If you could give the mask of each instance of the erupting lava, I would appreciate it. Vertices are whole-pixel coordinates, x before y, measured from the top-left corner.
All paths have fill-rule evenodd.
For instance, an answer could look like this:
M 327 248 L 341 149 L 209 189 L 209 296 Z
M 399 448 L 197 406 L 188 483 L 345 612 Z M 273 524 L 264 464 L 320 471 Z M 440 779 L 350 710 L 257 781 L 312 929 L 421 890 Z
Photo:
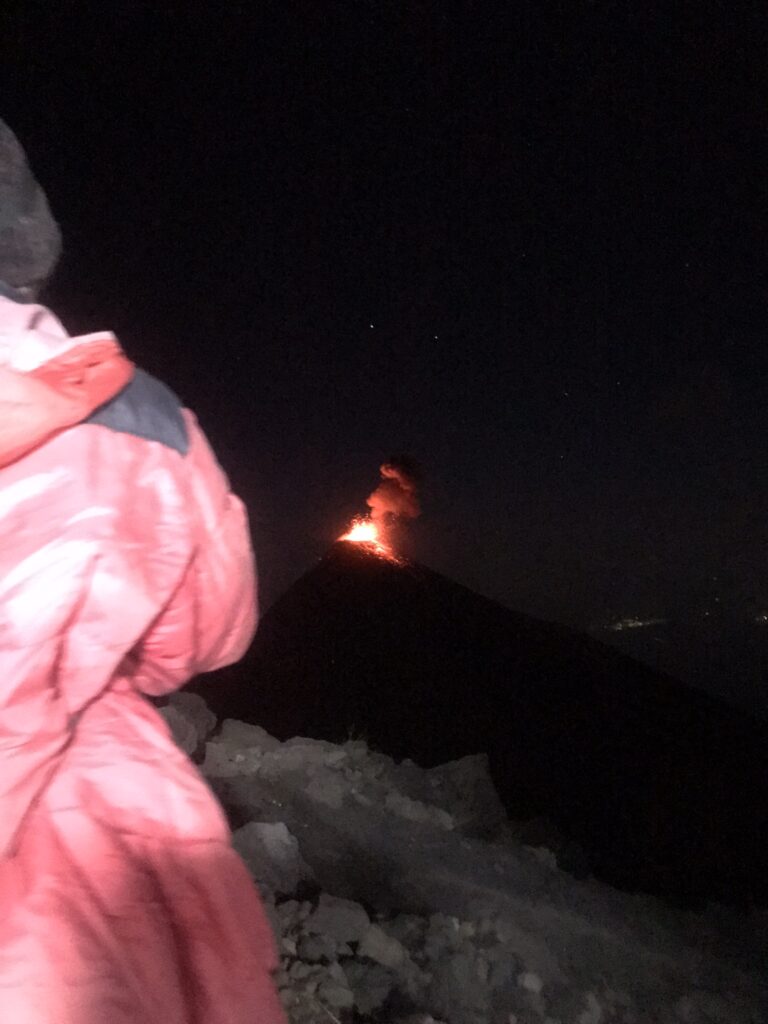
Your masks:
M 380 526 L 370 518 L 356 518 L 352 523 L 348 531 L 339 538 L 340 540 L 364 545 L 379 556 L 395 562 L 401 561 L 390 547 L 382 538 Z
M 347 532 L 338 539 L 363 545 L 372 552 L 397 564 L 404 564 L 404 560 L 397 555 L 389 542 L 398 524 L 418 517 L 421 511 L 417 493 L 422 474 L 419 465 L 409 456 L 401 455 L 392 457 L 380 466 L 380 482 L 366 500 L 371 513 L 367 516 L 354 518 Z
M 377 525 L 371 519 L 358 519 L 354 520 L 348 533 L 343 535 L 341 539 L 358 543 L 379 543 L 379 533 Z

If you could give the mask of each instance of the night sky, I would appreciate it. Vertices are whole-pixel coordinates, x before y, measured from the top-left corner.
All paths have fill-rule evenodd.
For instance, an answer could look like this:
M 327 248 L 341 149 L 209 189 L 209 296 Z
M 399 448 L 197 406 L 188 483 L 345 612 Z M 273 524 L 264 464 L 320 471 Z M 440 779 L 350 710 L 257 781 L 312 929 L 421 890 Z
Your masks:
M 65 232 L 66 254 L 46 299 L 72 331 L 112 328 L 135 360 L 164 379 L 197 413 L 252 517 L 266 606 L 323 552 L 376 484 L 378 464 L 390 452 L 409 451 L 426 467 L 425 514 L 412 531 L 408 552 L 433 568 L 519 610 L 587 628 L 630 615 L 712 623 L 722 632 L 768 611 L 767 310 L 766 245 L 768 126 L 764 13 L 741 21 L 731 5 L 514 2 L 506 15 L 490 14 L 492 5 L 362 0 L 232 3 L 193 16 L 190 4 L 111 1 L 109 5 L 52 4 L 45 14 L 9 3 L 0 17 L 6 55 L 2 114 L 20 135 Z

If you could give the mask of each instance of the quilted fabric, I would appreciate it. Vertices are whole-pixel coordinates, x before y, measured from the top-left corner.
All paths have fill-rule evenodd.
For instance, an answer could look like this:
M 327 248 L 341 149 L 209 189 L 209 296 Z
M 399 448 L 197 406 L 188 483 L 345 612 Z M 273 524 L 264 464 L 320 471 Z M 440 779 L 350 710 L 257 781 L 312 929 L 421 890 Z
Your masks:
M 131 379 L 132 369 L 112 335 L 70 338 L 48 310 L 0 298 L 0 908 L 0 1003 L 3 1019 L 35 1024 L 277 1024 L 284 1020 L 270 975 L 277 963 L 273 940 L 257 893 L 233 849 L 224 815 L 195 767 L 175 746 L 164 721 L 146 697 L 178 689 L 194 675 L 238 660 L 250 642 L 256 623 L 256 582 L 245 509 L 230 487 L 192 413 L 182 411 L 188 442 L 187 451 L 87 418 Z

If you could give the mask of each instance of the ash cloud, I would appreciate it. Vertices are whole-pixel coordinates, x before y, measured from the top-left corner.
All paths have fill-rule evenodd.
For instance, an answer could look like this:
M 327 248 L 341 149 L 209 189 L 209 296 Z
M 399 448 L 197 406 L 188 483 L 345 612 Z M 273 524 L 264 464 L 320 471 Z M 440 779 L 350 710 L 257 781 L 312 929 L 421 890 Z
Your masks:
M 378 486 L 366 499 L 370 512 L 371 519 L 378 523 L 388 526 L 417 518 L 422 512 L 418 492 L 423 480 L 423 472 L 420 465 L 408 455 L 397 455 L 390 458 L 380 466 L 381 481 Z

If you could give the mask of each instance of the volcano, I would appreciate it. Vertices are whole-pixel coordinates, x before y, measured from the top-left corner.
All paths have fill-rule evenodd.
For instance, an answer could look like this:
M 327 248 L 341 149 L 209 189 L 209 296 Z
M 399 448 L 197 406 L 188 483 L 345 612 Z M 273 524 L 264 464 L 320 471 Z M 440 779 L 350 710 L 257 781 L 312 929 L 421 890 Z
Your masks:
M 488 755 L 495 784 L 511 818 L 545 817 L 585 851 L 594 875 L 619 888 L 652 893 L 688 905 L 711 899 L 766 904 L 768 895 L 764 854 L 768 846 L 768 730 L 762 722 L 661 674 L 586 635 L 515 612 L 417 564 L 392 562 L 365 545 L 340 541 L 278 600 L 264 617 L 250 652 L 240 664 L 194 684 L 217 714 L 258 723 L 280 739 L 301 735 L 338 742 L 355 735 L 393 758 L 409 758 L 426 767 L 478 751 Z

